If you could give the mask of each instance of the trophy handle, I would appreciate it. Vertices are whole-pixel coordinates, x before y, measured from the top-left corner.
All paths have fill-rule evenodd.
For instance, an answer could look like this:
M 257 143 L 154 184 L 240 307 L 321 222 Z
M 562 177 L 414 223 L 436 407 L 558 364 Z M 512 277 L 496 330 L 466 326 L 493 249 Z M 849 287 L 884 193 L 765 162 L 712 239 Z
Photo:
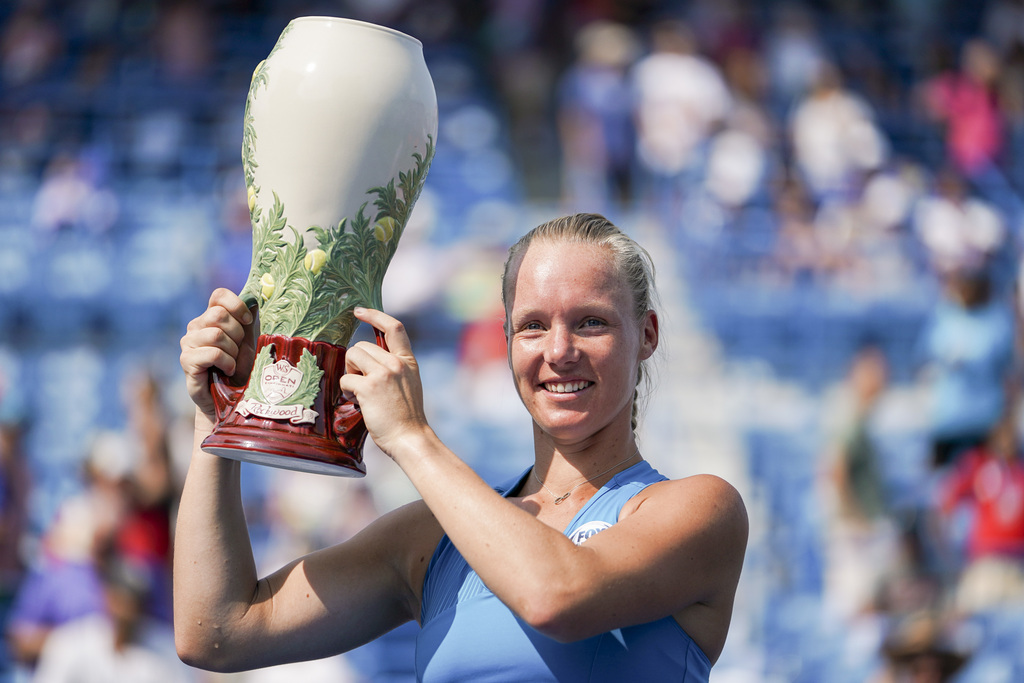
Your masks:
M 374 333 L 376 342 L 379 347 L 385 350 L 389 350 L 386 343 L 384 333 L 380 330 L 374 328 Z
M 346 417 L 354 413 L 359 414 L 359 406 L 353 402 L 342 397 L 342 395 L 339 391 L 338 398 L 335 404 L 335 414 L 345 415 Z M 384 350 L 388 350 L 384 333 L 380 330 L 374 328 L 374 334 L 377 345 Z M 337 422 L 336 427 L 339 432 L 347 431 L 350 427 L 345 427 L 342 422 Z
M 208 386 L 212 397 L 214 401 L 216 417 L 218 424 L 224 420 L 232 408 L 240 399 L 245 390 L 245 384 L 238 386 L 232 385 L 227 377 L 216 367 L 211 367 L 208 373 Z M 244 289 L 239 295 L 248 310 L 252 313 L 255 321 L 259 305 L 258 299 Z
M 214 402 L 217 422 L 223 421 L 231 409 L 238 401 L 245 390 L 244 386 L 238 387 L 231 385 L 227 377 L 217 368 L 211 368 L 208 373 L 209 388 Z
M 338 392 L 338 399 L 334 405 L 333 416 L 333 429 L 339 441 L 343 446 L 360 449 L 366 433 L 359 406 L 350 400 L 343 398 L 341 392 Z M 387 350 L 384 333 L 374 327 L 375 341 L 380 348 Z

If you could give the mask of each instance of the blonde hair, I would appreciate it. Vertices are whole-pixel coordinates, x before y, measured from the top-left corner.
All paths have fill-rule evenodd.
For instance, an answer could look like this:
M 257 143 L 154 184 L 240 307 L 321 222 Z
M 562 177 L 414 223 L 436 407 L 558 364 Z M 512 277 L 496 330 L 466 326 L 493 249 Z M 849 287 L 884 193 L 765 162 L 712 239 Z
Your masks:
M 579 213 L 557 218 L 535 227 L 516 242 L 509 250 L 502 277 L 502 299 L 505 311 L 505 334 L 511 336 L 510 323 L 511 311 L 519 270 L 529 246 L 536 240 L 588 244 L 607 248 L 614 261 L 617 271 L 631 294 L 633 319 L 642 327 L 649 311 L 656 310 L 657 296 L 654 283 L 655 269 L 649 253 L 635 241 L 601 214 Z M 640 392 L 635 387 L 634 392 L 631 424 L 633 429 L 638 425 Z M 651 378 L 646 366 L 646 361 L 642 361 L 638 369 L 637 388 L 642 382 L 649 385 Z

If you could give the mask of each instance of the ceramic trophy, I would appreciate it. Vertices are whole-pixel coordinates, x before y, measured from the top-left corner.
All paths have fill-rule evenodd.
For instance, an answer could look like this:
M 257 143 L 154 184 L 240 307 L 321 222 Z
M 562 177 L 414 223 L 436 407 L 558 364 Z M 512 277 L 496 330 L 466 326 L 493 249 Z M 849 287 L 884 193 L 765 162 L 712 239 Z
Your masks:
M 290 22 L 265 60 L 255 68 L 245 106 L 242 157 L 253 232 L 252 265 L 240 297 L 251 307 L 258 307 L 259 327 L 255 365 L 245 386 L 234 386 L 220 373 L 210 372 L 218 423 L 201 448 L 219 456 L 294 470 L 345 476 L 363 476 L 362 447 L 367 434 L 357 407 L 343 399 L 339 387 L 346 349 L 359 323 L 352 312 L 356 305 L 382 309 L 381 284 L 432 161 L 437 130 L 437 99 L 419 41 L 397 31 L 367 23 L 330 17 L 301 17 Z

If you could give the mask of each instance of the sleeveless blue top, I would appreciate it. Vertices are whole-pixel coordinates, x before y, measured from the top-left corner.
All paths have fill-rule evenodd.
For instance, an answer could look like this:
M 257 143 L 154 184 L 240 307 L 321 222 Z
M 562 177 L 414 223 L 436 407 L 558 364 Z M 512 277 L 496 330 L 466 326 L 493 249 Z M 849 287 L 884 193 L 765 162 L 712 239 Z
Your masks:
M 576 642 L 562 644 L 539 633 L 517 617 L 487 588 L 446 536 L 439 543 L 429 564 L 423 587 L 421 629 L 416 642 L 416 667 L 418 680 L 429 683 L 459 681 L 491 681 L 505 683 L 510 681 L 615 682 L 634 680 L 708 683 L 711 665 L 707 657 L 671 615 L 649 623 L 617 629 Z M 584 505 L 563 533 L 578 544 L 616 522 L 624 504 L 648 485 L 667 479 L 644 461 L 617 474 Z M 529 469 L 501 492 L 506 496 L 519 488 Z

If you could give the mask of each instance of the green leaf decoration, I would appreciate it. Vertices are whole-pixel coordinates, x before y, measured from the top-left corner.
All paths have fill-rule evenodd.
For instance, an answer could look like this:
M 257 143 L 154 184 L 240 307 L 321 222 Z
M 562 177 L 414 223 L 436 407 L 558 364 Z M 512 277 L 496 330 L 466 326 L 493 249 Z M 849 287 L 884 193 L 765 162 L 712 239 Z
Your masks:
M 304 348 L 297 367 L 303 374 L 301 384 L 294 394 L 288 399 L 288 406 L 297 404 L 307 408 L 311 407 L 320 392 L 320 381 L 325 372 L 318 365 L 314 354 Z
M 316 273 L 307 267 L 304 235 L 291 224 L 292 241 L 284 238 L 287 221 L 285 208 L 275 191 L 273 208 L 265 214 L 257 202 L 250 203 L 253 232 L 253 263 L 241 296 L 248 306 L 259 305 L 261 334 L 276 334 L 344 345 L 350 340 L 358 324 L 352 312 L 356 306 L 383 309 L 381 287 L 385 274 L 425 180 L 434 156 L 434 137 L 428 134 L 424 154 L 413 153 L 414 166 L 386 184 L 368 190 L 375 212 L 368 215 L 369 200 L 361 206 L 355 216 L 343 218 L 335 228 L 308 226 L 303 232 L 313 236 L 326 257 Z M 255 71 L 247 102 L 243 143 L 243 163 L 249 197 L 258 196 L 260 189 L 254 186 L 255 152 L 256 135 L 249 109 L 257 90 L 268 82 L 264 62 Z
M 254 119 L 251 113 L 251 106 L 259 89 L 267 84 L 268 80 L 267 69 L 268 62 L 281 47 L 284 40 L 293 27 L 291 21 L 283 30 L 267 58 L 261 61 L 254 71 L 247 97 L 243 121 L 243 133 L 242 156 L 243 167 L 247 189 L 252 188 L 255 169 L 258 165 L 255 158 L 255 148 L 256 134 L 254 126 Z
M 260 302 L 261 333 L 294 336 L 308 310 L 313 297 L 313 277 L 311 272 L 305 268 L 304 261 L 306 252 L 301 235 L 292 227 L 294 240 L 286 243 L 279 251 L 270 266 L 269 273 L 275 283 L 272 293 Z
M 252 223 L 253 227 L 253 250 L 251 271 L 240 295 L 247 305 L 252 306 L 260 303 L 261 277 L 268 272 L 276 261 L 280 252 L 286 245 L 283 235 L 285 225 L 284 208 L 278 196 L 274 192 L 274 206 L 265 218 L 258 208 Z
M 262 348 L 255 359 L 253 371 L 250 376 L 250 380 L 243 396 L 243 400 L 250 399 L 260 403 L 269 404 L 269 402 L 262 392 L 261 382 L 258 380 L 262 375 L 265 368 L 274 362 L 271 356 L 271 346 L 267 345 Z

